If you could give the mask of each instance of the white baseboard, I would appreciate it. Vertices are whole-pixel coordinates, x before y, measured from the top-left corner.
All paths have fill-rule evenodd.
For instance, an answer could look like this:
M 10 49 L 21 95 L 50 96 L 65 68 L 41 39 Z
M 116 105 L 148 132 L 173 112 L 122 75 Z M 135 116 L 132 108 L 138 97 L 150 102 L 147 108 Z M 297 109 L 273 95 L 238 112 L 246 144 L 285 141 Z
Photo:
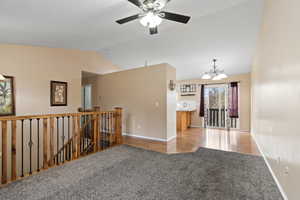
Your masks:
M 175 136 L 173 136 L 167 139 L 167 143 L 168 142 L 178 137 L 177 136 L 176 134 Z
M 189 127 L 194 128 L 204 128 L 202 126 L 198 126 L 192 125 Z
M 177 137 L 175 136 L 174 136 L 170 138 L 166 139 L 151 137 L 144 136 L 132 134 L 124 133 L 121 135 L 127 136 L 139 138 L 143 139 L 156 141 L 167 142 L 175 138 Z
M 256 139 L 255 135 L 253 133 L 252 136 L 258 148 L 258 149 L 262 156 L 265 162 L 268 167 L 268 168 L 280 191 L 284 199 L 284 200 L 288 200 L 288 198 L 281 185 L 274 172 L 271 167 L 271 166 L 268 161 L 259 144 Z

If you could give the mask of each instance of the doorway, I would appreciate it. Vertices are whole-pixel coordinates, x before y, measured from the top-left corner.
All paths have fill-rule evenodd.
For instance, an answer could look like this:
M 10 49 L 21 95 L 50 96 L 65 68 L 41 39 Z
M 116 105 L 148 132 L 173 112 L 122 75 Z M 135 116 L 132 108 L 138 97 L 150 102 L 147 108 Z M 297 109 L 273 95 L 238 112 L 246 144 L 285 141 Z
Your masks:
M 96 74 L 88 72 L 83 71 L 82 73 L 82 77 L 81 84 L 82 82 L 81 93 L 81 110 L 83 111 L 92 110 L 100 106 L 100 102 L 98 96 L 99 92 L 98 91 L 98 74 Z
M 210 85 L 206 85 L 204 89 L 205 101 L 205 108 L 204 127 L 211 128 L 235 129 L 239 129 L 239 119 L 237 118 L 230 118 L 229 115 L 229 98 L 230 100 L 229 91 L 230 89 L 228 84 L 214 84 Z
M 92 109 L 92 86 L 93 85 L 90 84 L 82 86 L 82 106 L 83 110 L 87 110 Z

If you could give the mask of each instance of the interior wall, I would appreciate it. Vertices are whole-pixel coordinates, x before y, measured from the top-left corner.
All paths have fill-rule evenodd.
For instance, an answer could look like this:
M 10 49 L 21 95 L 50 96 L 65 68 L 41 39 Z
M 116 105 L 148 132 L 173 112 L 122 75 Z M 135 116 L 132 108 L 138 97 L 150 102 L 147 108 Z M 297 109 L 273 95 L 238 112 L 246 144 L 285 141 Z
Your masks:
M 171 96 L 167 90 L 168 79 L 176 80 L 176 69 L 167 64 L 160 64 L 152 66 L 133 69 L 99 76 L 98 82 L 98 86 L 101 96 L 101 109 L 111 109 L 116 106 L 124 107 L 123 132 L 130 135 L 165 141 L 168 139 L 168 136 L 176 135 L 176 123 L 175 125 L 176 114 L 168 118 L 168 114 L 172 114 L 177 111 L 175 106 L 167 108 L 167 103 L 176 101 L 175 95 Z
M 246 74 L 234 75 L 220 81 L 216 81 L 199 79 L 185 80 L 177 81 L 178 84 L 187 84 L 191 83 L 198 84 L 205 84 L 224 83 L 228 83 L 236 81 L 240 81 L 240 98 L 239 102 L 240 106 L 240 130 L 245 131 L 250 131 L 251 117 L 250 118 L 251 112 L 251 75 L 252 74 L 248 73 Z M 178 91 L 178 101 L 185 100 L 196 101 L 197 103 L 197 111 L 193 113 L 192 118 L 192 126 L 197 127 L 201 127 L 202 125 L 202 120 L 199 116 L 200 100 L 200 91 L 201 91 L 200 87 L 197 87 L 197 91 L 195 96 L 182 96 L 180 95 L 180 91 Z
M 290 200 L 299 200 L 300 162 L 300 147 L 299 116 L 300 106 L 299 102 L 300 98 L 300 42 L 299 38 L 300 32 L 299 13 L 300 4 L 300 0 L 266 0 L 265 5 L 263 22 L 256 59 L 253 65 L 252 74 L 252 86 L 253 90 L 252 103 L 253 107 L 252 114 L 252 127 L 254 136 L 274 173 L 286 194 Z
M 40 114 L 77 112 L 77 110 L 81 105 L 81 75 L 82 71 L 88 71 L 96 73 L 108 73 L 119 69 L 95 51 L 86 51 L 72 50 L 53 48 L 27 46 L 9 45 L 0 44 L 0 73 L 5 75 L 14 76 L 15 80 L 16 115 L 31 115 Z M 51 80 L 68 82 L 68 106 L 50 107 L 50 82 Z M 24 169 L 27 174 L 29 170 L 29 149 L 28 145 L 29 139 L 29 121 L 24 121 Z M 21 125 L 18 121 L 17 128 L 17 171 L 19 177 L 21 174 Z M 34 145 L 32 151 L 32 160 L 33 169 L 35 169 L 37 162 L 37 146 Z M 37 134 L 36 121 L 33 121 L 33 144 L 37 144 Z M 11 147 L 11 125 L 9 121 L 8 128 L 8 147 Z M 10 177 L 11 171 L 11 153 L 8 153 L 8 177 Z M 42 162 L 43 155 L 40 153 L 40 161 Z M 40 133 L 40 142 L 44 136 Z M 0 145 L 3 139 L 0 136 Z M 8 148 L 8 152 L 11 152 L 11 148 Z M 0 165 L 0 173 L 2 166 Z
M 13 76 L 15 77 L 16 109 L 16 115 L 40 114 L 53 113 L 76 112 L 81 105 L 81 72 L 86 71 L 101 74 L 119 70 L 119 69 L 95 51 L 85 51 L 53 48 L 26 46 L 0 44 L 0 73 L 3 74 Z M 68 106 L 64 107 L 50 107 L 50 82 L 51 80 L 68 82 Z

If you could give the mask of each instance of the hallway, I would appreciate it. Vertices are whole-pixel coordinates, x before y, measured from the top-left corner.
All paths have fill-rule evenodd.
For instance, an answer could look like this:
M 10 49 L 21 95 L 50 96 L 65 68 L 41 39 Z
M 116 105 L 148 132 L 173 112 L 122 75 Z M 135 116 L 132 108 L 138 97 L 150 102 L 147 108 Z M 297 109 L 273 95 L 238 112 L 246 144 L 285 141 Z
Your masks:
M 234 152 L 253 155 L 260 155 L 259 151 L 250 133 L 237 131 L 233 131 L 227 132 L 226 130 L 216 129 L 191 128 L 186 131 L 182 134 L 178 134 L 177 138 L 172 140 L 168 142 L 163 142 L 148 140 L 126 136 L 124 138 L 124 143 L 132 146 L 146 149 L 170 154 L 174 153 L 178 153 L 195 152 L 198 148 L 202 147 L 212 149 Z

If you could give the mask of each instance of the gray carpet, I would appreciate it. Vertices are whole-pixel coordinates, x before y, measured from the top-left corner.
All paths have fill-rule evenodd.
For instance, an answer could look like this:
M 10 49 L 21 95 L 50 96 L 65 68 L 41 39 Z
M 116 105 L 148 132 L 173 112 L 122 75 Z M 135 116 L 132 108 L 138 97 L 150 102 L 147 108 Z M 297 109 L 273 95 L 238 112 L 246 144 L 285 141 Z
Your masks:
M 101 152 L 50 170 L 41 173 L 14 183 L 0 189 L 0 198 L 4 200 L 33 200 L 38 199 L 57 200 L 68 199 L 77 200 L 81 199 L 126 200 L 245 200 L 283 200 L 266 166 L 261 157 L 219 151 L 200 148 L 197 152 L 184 154 L 168 155 L 135 148 L 123 145 L 104 152 Z

